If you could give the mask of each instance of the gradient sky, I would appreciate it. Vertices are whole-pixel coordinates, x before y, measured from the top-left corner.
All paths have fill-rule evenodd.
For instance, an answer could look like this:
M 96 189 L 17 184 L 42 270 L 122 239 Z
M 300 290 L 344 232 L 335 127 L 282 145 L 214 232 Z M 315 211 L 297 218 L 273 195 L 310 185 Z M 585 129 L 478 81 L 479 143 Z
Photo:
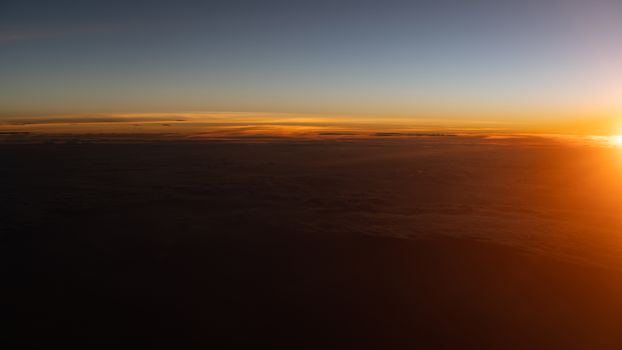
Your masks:
M 0 118 L 49 114 L 220 111 L 305 113 L 386 117 L 490 119 L 498 122 L 622 117 L 622 2 L 615 0 L 592 0 L 576 1 L 548 0 L 534 1 L 478 0 L 474 1 L 334 0 L 299 1 L 295 0 L 149 1 L 89 0 L 1 0 L 0 5 Z

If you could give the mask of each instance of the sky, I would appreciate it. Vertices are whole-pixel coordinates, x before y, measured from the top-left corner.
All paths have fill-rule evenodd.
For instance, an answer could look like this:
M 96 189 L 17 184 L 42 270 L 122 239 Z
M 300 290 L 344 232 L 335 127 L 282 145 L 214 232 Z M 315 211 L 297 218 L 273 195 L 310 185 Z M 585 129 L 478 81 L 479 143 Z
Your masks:
M 0 0 L 0 121 L 48 116 L 126 115 L 237 112 L 261 116 L 286 114 L 381 120 L 422 120 L 495 126 L 541 126 L 545 129 L 573 132 L 578 128 L 603 133 L 614 127 L 622 117 L 622 2 L 614 0 L 476 0 L 472 1 L 340 0 L 299 1 L 295 0 L 224 0 L 218 1 L 178 0 L 125 1 L 113 0 Z

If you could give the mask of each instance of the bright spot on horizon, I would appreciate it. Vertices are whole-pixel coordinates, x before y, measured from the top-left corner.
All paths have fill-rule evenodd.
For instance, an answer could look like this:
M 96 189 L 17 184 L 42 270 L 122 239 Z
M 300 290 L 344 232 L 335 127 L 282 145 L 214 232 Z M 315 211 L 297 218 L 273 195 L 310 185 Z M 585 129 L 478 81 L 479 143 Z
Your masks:
M 609 139 L 610 143 L 616 146 L 621 147 L 622 147 L 622 135 L 613 135 L 615 136 L 610 136 Z

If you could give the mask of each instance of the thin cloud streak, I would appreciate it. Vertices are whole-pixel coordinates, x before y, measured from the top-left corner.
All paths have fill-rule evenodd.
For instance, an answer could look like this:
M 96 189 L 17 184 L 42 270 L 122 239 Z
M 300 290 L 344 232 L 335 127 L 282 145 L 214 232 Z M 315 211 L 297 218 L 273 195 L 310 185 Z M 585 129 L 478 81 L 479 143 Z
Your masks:
M 10 44 L 28 41 L 33 41 L 71 37 L 122 32 L 130 30 L 131 26 L 124 24 L 103 24 L 99 25 L 89 25 L 66 27 L 34 28 L 0 28 L 0 44 Z

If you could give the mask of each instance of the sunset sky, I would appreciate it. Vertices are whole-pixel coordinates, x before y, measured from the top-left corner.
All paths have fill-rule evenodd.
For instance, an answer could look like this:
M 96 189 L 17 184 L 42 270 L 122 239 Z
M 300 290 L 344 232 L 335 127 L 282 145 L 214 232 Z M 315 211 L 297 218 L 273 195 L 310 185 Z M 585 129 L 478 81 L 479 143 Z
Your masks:
M 252 115 L 255 120 L 272 120 L 281 115 L 308 120 L 368 120 L 431 125 L 528 129 L 565 133 L 621 134 L 618 124 L 622 114 L 622 2 L 614 0 L 478 0 L 474 1 L 338 0 L 299 1 L 295 0 L 148 1 L 4 0 L 0 4 L 0 124 L 22 119 L 106 116 L 111 118 L 133 116 L 128 121 L 155 116 L 223 112 L 240 112 L 235 117 Z

